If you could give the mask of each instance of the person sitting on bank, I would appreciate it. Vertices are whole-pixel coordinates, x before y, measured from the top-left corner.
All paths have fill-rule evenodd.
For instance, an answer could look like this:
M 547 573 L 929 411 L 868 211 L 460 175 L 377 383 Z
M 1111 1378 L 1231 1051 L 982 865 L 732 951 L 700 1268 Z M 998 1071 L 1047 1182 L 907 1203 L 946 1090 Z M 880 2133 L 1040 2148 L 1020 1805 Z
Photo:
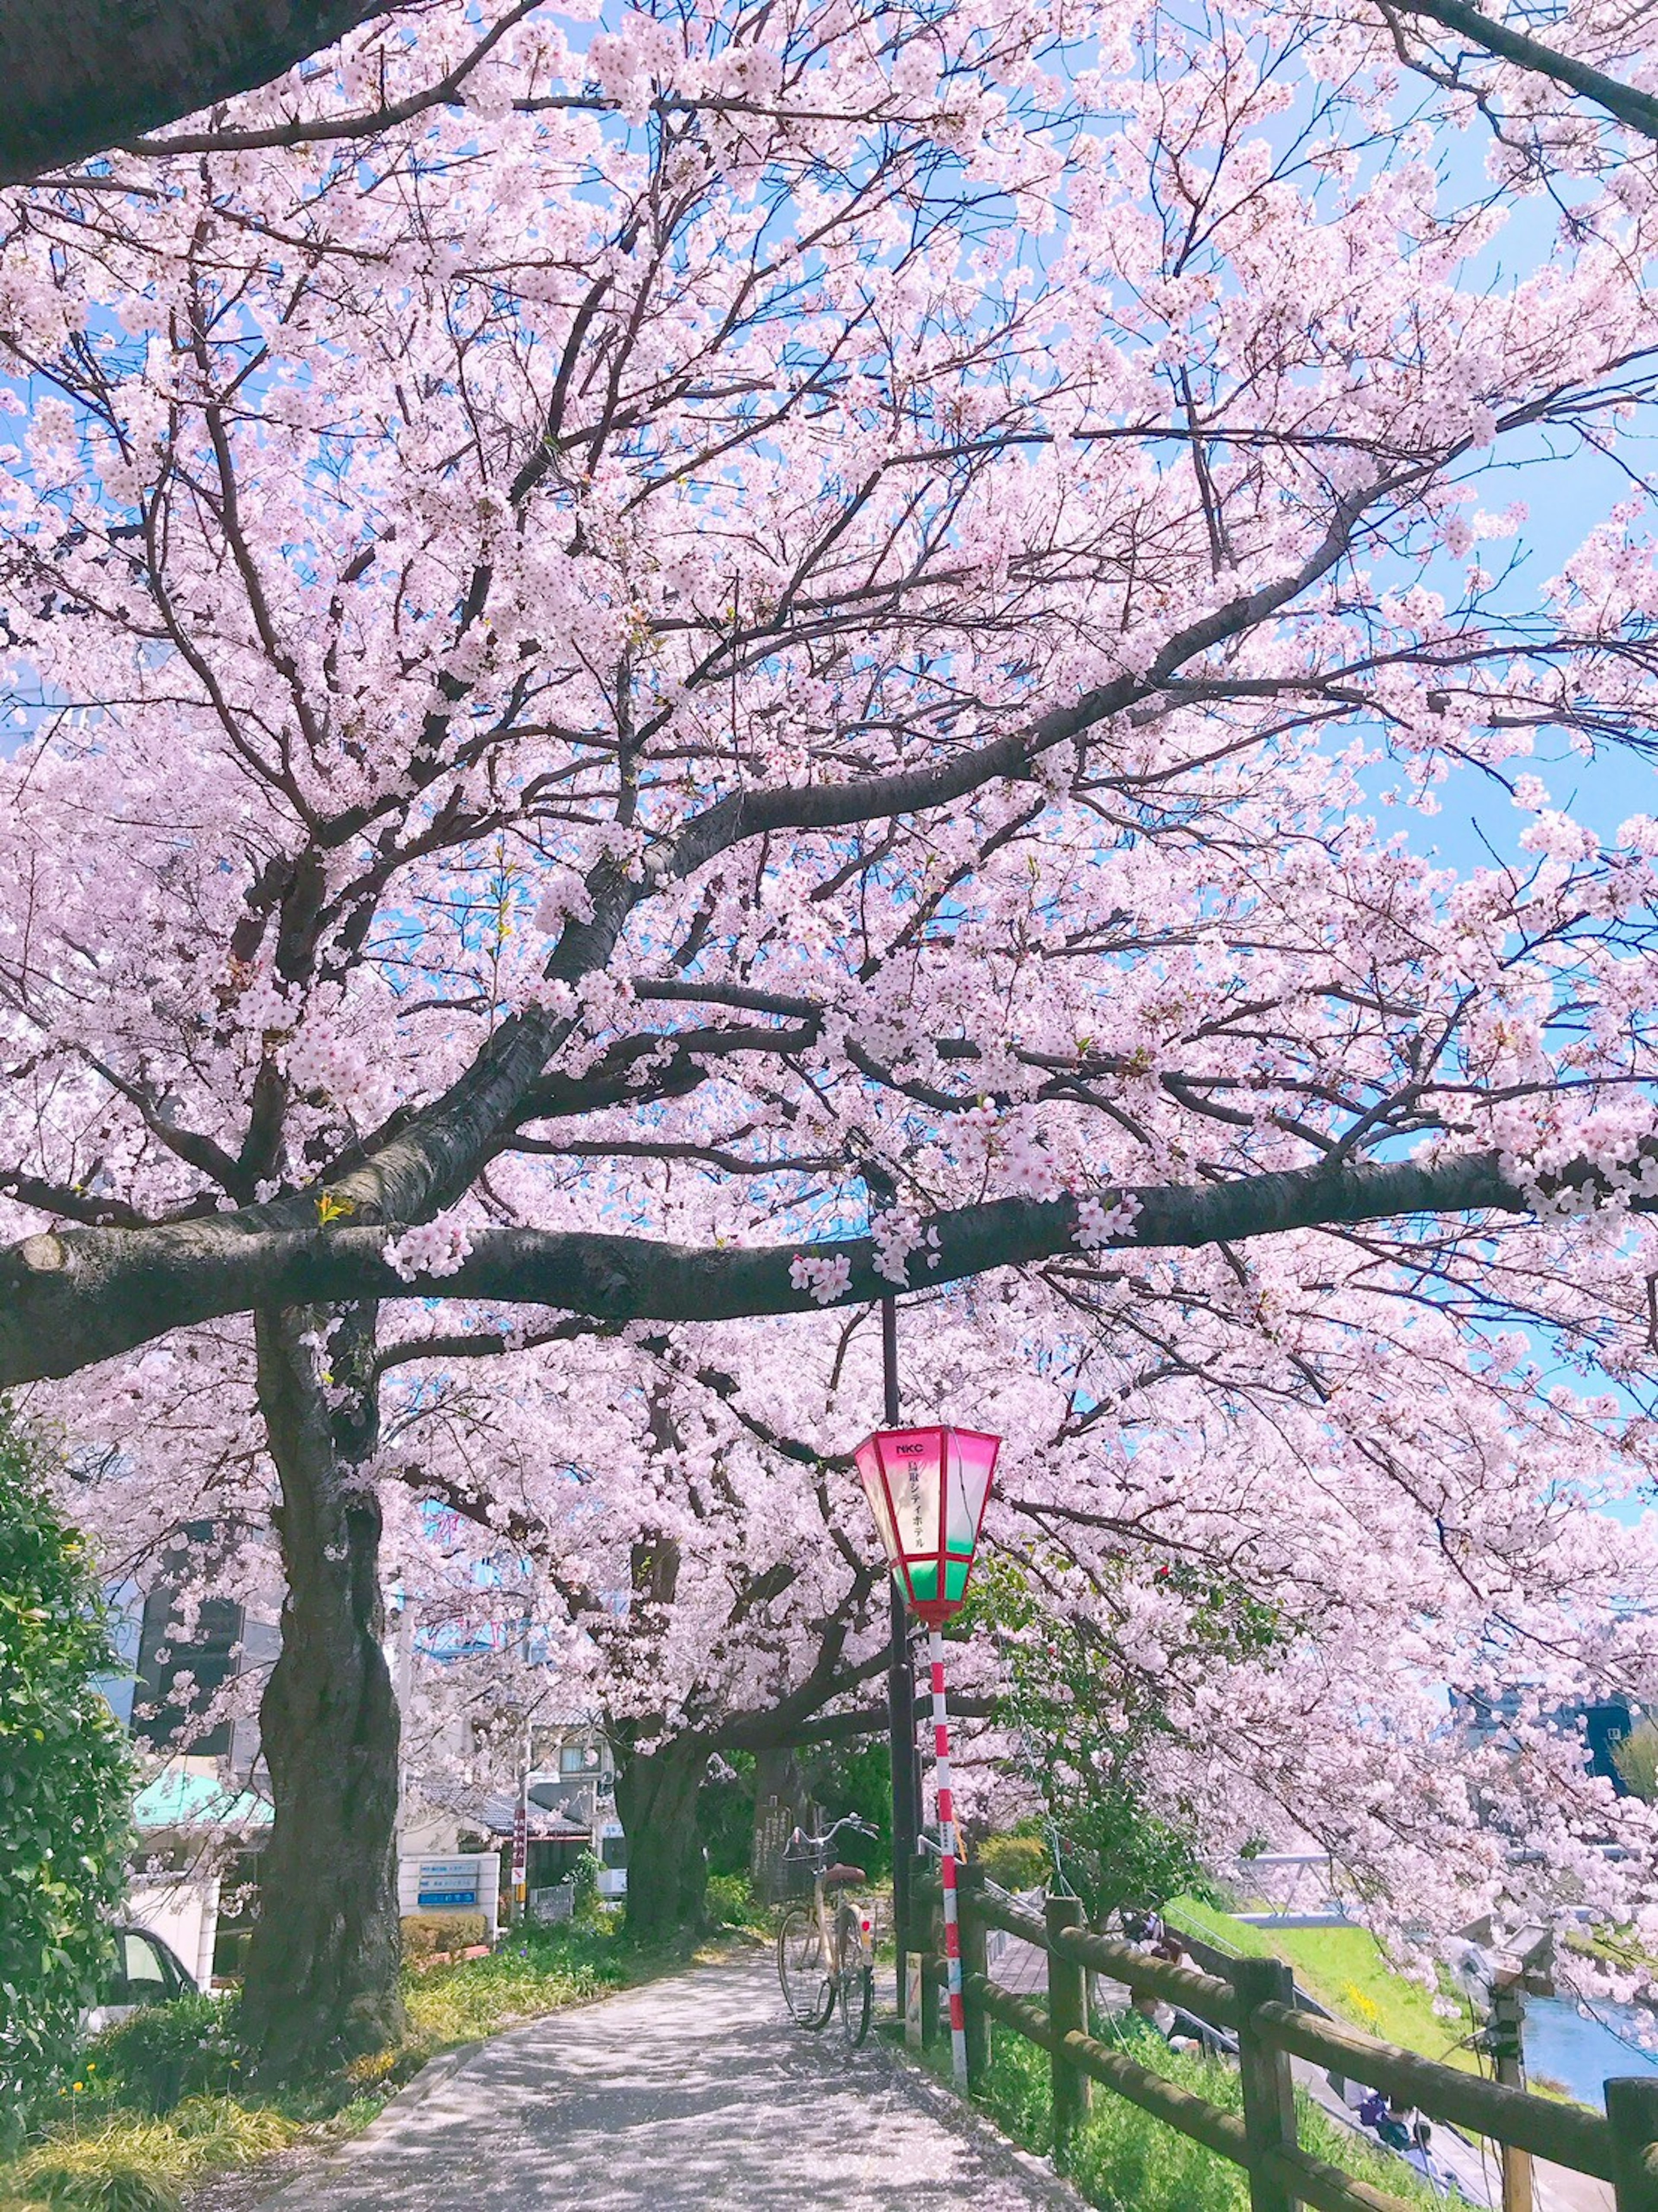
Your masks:
M 1379 2090 L 1370 2089 L 1357 2106 L 1357 2117 L 1362 2125 L 1373 2130 L 1386 2147 L 1402 2153 L 1409 2149 L 1412 2140 L 1409 2124 L 1409 2109 L 1395 2100 L 1388 2100 Z
M 1412 2108 L 1395 2097 L 1389 2099 L 1384 2117 L 1376 2129 L 1381 2140 L 1390 2148 L 1402 2154 L 1408 2152 L 1412 2145 Z

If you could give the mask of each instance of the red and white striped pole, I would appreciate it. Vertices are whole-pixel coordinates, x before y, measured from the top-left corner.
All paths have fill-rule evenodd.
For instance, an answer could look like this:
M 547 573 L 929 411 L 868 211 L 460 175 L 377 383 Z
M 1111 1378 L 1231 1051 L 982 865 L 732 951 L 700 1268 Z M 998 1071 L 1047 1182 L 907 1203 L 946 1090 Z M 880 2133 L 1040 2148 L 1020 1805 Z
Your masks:
M 954 2079 L 963 2093 L 969 2087 L 957 1886 L 957 1837 L 950 1765 L 944 1660 L 944 1645 L 941 1631 L 935 1627 L 928 1632 L 936 1768 L 936 1786 L 942 1856 L 941 1873 L 949 2009 Z

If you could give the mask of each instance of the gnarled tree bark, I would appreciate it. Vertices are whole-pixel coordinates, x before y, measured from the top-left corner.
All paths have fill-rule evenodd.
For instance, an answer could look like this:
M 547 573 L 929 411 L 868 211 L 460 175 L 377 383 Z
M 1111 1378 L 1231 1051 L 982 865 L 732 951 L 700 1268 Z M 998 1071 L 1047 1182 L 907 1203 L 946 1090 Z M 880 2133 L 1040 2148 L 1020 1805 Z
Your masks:
M 352 1387 L 353 1371 L 370 1373 L 372 1319 L 358 1309 L 325 1334 L 325 1316 L 294 1308 L 257 1316 L 258 1395 L 282 1493 L 276 1519 L 287 1584 L 279 1656 L 260 1707 L 263 1744 L 276 1814 L 261 1869 L 261 1912 L 249 1954 L 241 2021 L 262 2079 L 288 2079 L 324 2070 L 393 2040 L 403 2027 L 395 1851 L 398 1788 L 399 1717 L 382 1645 L 384 1618 L 378 1568 L 381 1518 L 377 1499 L 353 1477 L 375 1440 L 374 1383 Z
M 616 1804 L 629 1844 L 626 1920 L 629 1932 L 642 1941 L 662 1941 L 702 1927 L 706 1919 L 707 1856 L 697 1824 L 698 1797 L 711 1756 L 707 1740 L 693 1734 L 670 1737 L 647 1751 L 639 1749 L 625 1730 L 611 1733 L 616 1765 Z

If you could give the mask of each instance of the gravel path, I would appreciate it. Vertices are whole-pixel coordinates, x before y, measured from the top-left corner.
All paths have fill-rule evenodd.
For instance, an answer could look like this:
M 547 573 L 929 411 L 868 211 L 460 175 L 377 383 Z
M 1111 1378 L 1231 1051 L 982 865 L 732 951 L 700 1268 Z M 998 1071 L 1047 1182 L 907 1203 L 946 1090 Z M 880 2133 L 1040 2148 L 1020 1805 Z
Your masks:
M 789 2212 L 898 2212 L 950 2197 L 986 2212 L 1081 2206 L 1079 2198 L 897 2060 L 871 2046 L 847 2055 L 837 2031 L 815 2036 L 789 2026 L 768 1958 L 707 1966 L 514 2029 L 431 2068 L 359 2137 L 264 2198 L 263 2212 L 619 2212 L 789 2208 Z

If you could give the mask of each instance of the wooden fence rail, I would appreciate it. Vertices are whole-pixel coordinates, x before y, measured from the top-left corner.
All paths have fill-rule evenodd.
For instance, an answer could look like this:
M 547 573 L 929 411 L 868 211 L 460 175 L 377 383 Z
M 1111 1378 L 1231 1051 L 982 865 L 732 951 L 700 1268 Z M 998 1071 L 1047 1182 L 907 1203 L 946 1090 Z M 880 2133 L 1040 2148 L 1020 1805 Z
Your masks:
M 1606 2117 L 1459 2071 L 1297 2008 L 1289 1968 L 1272 1958 L 1231 1960 L 1225 1977 L 1176 1966 L 1085 1929 L 1076 1900 L 1052 1899 L 1042 1916 L 987 1893 L 975 1869 L 966 1867 L 960 1894 L 970 2084 L 985 2076 L 993 2023 L 1024 2038 L 1049 2053 L 1056 2156 L 1061 2163 L 1096 2083 L 1247 2171 L 1253 2212 L 1409 2212 L 1403 2201 L 1311 2154 L 1298 2143 L 1291 2063 L 1292 2055 L 1377 2090 L 1434 2118 L 1612 2184 L 1618 2212 L 1658 2212 L 1658 2075 L 1615 2079 L 1606 2084 Z M 1133 1994 L 1159 1999 L 1236 2037 L 1243 2116 L 1224 2111 L 1089 2033 L 1086 1979 L 1090 1970 L 1127 1985 Z M 997 1928 L 1033 1946 L 1047 1957 L 1048 2005 L 994 1984 L 985 1968 L 985 1933 Z M 935 2020 L 944 1966 L 940 1942 L 917 1954 L 929 2027 Z M 937 1883 L 916 1889 L 914 1929 L 925 1929 Z

